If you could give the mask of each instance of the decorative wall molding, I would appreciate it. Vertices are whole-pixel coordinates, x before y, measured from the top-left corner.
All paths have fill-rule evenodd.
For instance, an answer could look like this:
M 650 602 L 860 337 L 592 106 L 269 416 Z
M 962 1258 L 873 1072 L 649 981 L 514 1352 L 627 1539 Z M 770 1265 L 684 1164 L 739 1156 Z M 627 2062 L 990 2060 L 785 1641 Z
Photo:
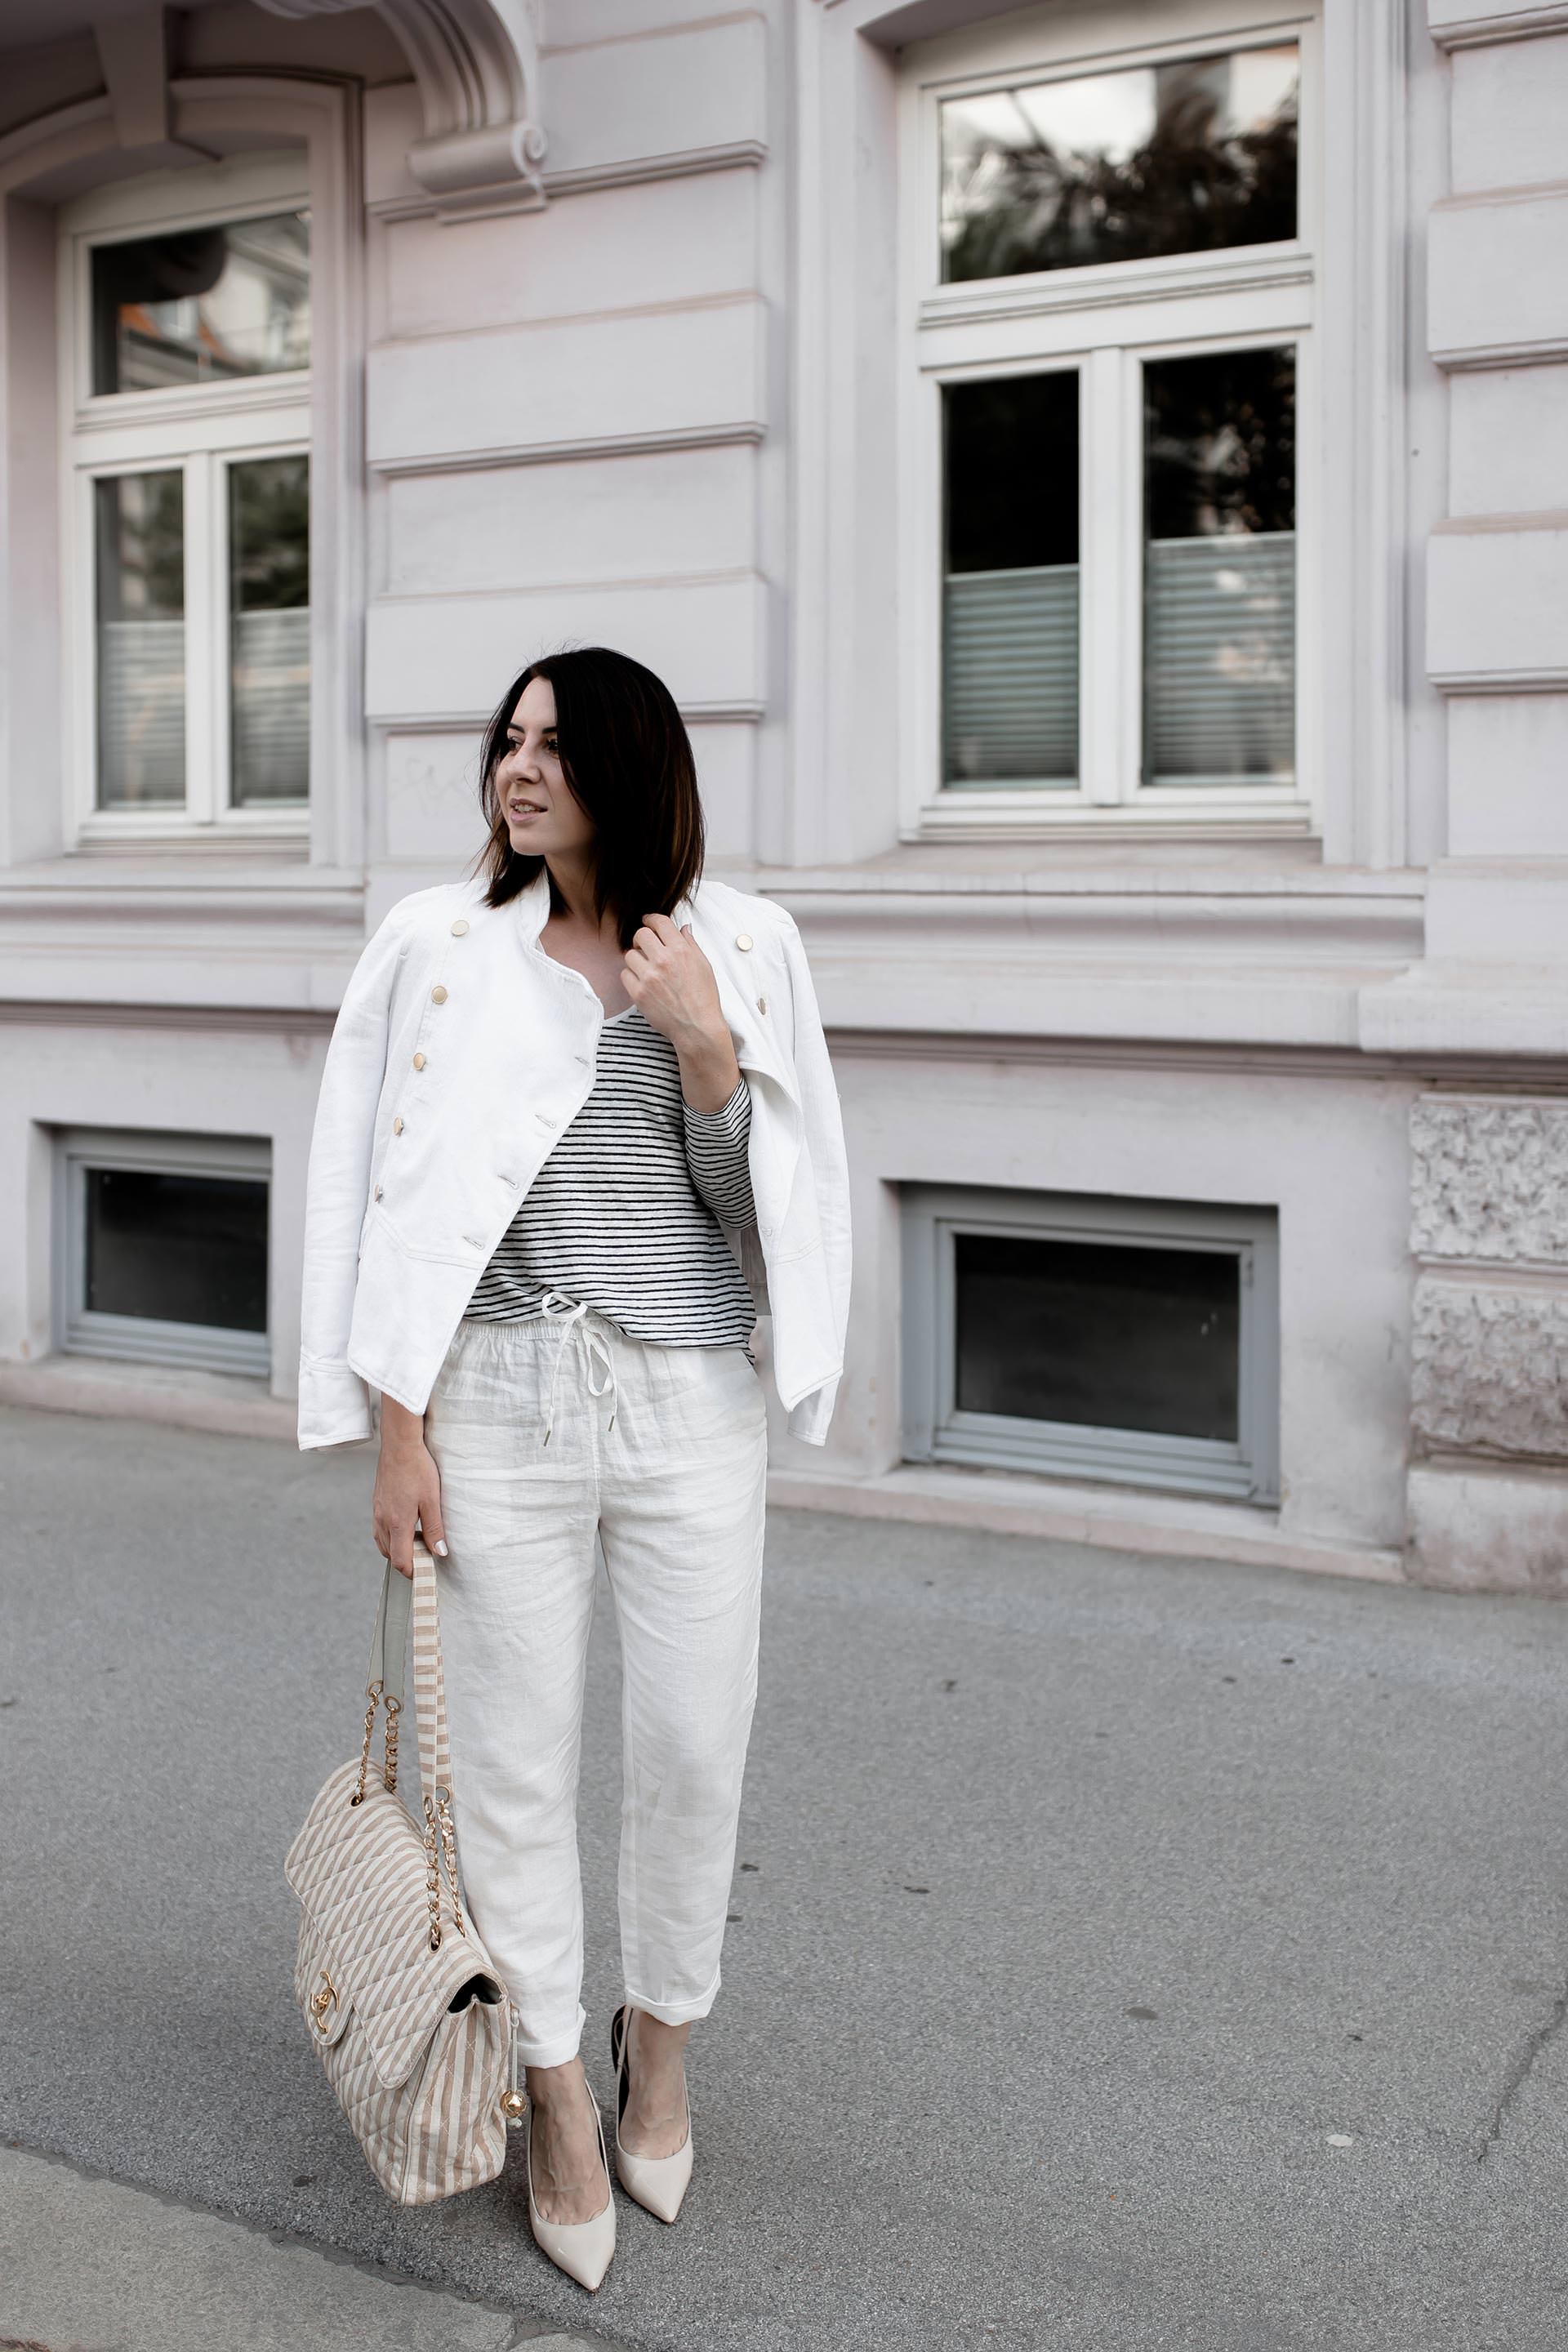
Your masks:
M 548 199 L 606 189 L 638 185 L 665 179 L 693 176 L 736 168 L 761 166 L 769 152 L 763 141 L 746 139 L 543 173 L 542 188 Z
M 503 199 L 510 209 L 539 209 L 546 200 L 540 171 L 548 142 L 539 119 L 539 49 L 532 0 L 374 0 L 408 55 L 420 96 L 426 135 L 407 151 L 408 168 L 446 215 L 460 216 L 474 209 L 494 210 Z M 269 14 L 288 19 L 348 13 L 364 0 L 258 0 Z
M 0 1025 L 137 1032 L 163 1031 L 274 1035 L 284 1034 L 329 1037 L 338 1018 L 336 1009 L 281 1006 L 275 1010 L 239 1006 L 185 1005 L 104 1000 L 76 1003 L 61 1000 L 30 1002 L 0 998 Z
M 1311 256 L 1299 251 L 1267 250 L 1246 265 L 1217 268 L 1211 255 L 1180 256 L 1149 264 L 1121 262 L 1096 270 L 1068 269 L 1048 279 L 1034 278 L 1015 288 L 993 281 L 982 293 L 962 285 L 926 297 L 918 307 L 921 327 L 959 325 L 1119 306 L 1134 299 L 1179 299 L 1215 292 L 1281 287 L 1310 287 L 1314 274 Z
M 1447 14 L 1447 0 L 1430 0 L 1429 28 L 1434 42 L 1444 50 L 1489 46 L 1558 34 L 1568 29 L 1568 0 L 1546 0 L 1546 5 L 1460 16 Z
M 1412 1246 L 1419 1255 L 1440 1259 L 1488 1260 L 1503 1265 L 1531 1263 L 1568 1267 L 1568 1102 L 1498 1097 L 1447 1097 L 1430 1096 L 1415 1104 L 1411 1123 L 1413 1213 Z
M 367 461 L 367 472 L 384 477 L 438 474 L 579 459 L 608 457 L 762 442 L 766 429 L 760 422 L 742 420 L 731 424 L 541 443 L 499 445 L 453 453 L 372 456 Z
M 1416 1283 L 1413 1321 L 1412 1430 L 1419 1451 L 1568 1462 L 1568 1387 L 1561 1374 L 1568 1355 L 1568 1286 L 1457 1280 L 1450 1276 L 1425 1275 Z

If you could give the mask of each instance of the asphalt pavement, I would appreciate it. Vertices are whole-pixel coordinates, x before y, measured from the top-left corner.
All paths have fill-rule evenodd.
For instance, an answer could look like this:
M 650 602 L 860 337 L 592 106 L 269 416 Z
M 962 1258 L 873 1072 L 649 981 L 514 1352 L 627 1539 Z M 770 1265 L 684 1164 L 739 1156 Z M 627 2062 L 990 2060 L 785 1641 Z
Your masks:
M 1073 2352 L 1556 2352 L 1568 2317 L 1568 1612 L 1551 1601 L 1448 1595 L 1014 1538 L 776 1512 L 770 1533 L 762 1686 L 719 2009 L 692 2039 L 697 2179 L 674 2231 L 623 2202 L 616 2264 L 592 2304 L 542 2263 L 528 2239 L 520 2173 L 446 2206 L 403 2212 L 382 2198 L 328 2093 L 289 1998 L 295 1916 L 280 1860 L 319 1781 L 356 1743 L 377 1567 L 365 1533 L 369 1454 L 302 1458 L 277 1444 L 9 1409 L 0 1414 L 0 1764 L 7 1797 L 0 1932 L 0 2140 L 510 2315 L 513 2342 L 549 2327 L 651 2352 L 920 2352 L 997 2345 Z M 619 1751 L 609 1610 L 596 1628 L 582 1810 L 590 1963 L 588 2060 L 602 2094 L 616 1985 L 614 1878 Z M 61 2224 L 60 2275 L 82 2257 Z

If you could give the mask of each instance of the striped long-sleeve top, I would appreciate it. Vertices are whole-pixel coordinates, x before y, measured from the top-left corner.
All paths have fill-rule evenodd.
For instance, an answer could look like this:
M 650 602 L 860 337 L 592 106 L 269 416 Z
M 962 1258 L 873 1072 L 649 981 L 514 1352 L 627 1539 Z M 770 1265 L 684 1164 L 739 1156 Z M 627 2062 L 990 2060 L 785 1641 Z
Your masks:
M 755 1223 L 748 1166 L 750 1098 L 743 1077 L 721 1110 L 700 1114 L 684 1103 L 675 1046 L 634 1007 L 602 1025 L 594 1084 L 586 1101 L 556 1142 L 481 1276 L 466 1312 L 473 1319 L 509 1321 L 538 1315 L 546 1294 L 563 1295 L 601 1313 L 630 1337 L 664 1345 L 714 1347 L 746 1343 L 756 1318 L 755 1306 L 720 1224 L 744 1229 Z

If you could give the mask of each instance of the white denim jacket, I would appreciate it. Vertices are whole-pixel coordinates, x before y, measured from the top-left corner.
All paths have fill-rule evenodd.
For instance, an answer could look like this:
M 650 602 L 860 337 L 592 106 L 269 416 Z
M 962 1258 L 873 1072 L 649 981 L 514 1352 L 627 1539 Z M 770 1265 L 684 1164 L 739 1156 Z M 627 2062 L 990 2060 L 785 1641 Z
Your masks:
M 480 879 L 419 891 L 397 903 L 364 950 L 347 986 L 325 1066 L 310 1156 L 305 1228 L 299 1442 L 304 1450 L 365 1439 L 372 1433 L 369 1387 L 421 1413 L 480 1275 L 558 1137 L 582 1107 L 592 1087 L 603 1009 L 585 981 L 548 956 L 539 943 L 550 900 L 543 876 L 503 908 L 488 908 Z M 706 878 L 676 910 L 709 959 L 751 1097 L 750 1165 L 757 1232 L 731 1237 L 762 1314 L 772 1314 L 772 1373 L 793 1433 L 815 1444 L 825 1438 L 841 1371 L 851 1272 L 847 1180 L 837 1097 L 803 947 L 792 917 L 775 905 Z

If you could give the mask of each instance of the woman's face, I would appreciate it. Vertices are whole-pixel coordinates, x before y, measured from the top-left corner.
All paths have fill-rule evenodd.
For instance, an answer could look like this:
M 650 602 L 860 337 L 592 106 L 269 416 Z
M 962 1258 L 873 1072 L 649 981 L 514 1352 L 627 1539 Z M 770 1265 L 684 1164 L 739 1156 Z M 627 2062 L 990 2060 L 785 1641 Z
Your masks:
M 593 824 L 564 780 L 556 746 L 556 713 L 552 685 L 541 676 L 529 681 L 516 705 L 507 731 L 510 747 L 496 770 L 496 791 L 514 852 L 553 858 L 582 856 L 590 850 L 595 834 Z

